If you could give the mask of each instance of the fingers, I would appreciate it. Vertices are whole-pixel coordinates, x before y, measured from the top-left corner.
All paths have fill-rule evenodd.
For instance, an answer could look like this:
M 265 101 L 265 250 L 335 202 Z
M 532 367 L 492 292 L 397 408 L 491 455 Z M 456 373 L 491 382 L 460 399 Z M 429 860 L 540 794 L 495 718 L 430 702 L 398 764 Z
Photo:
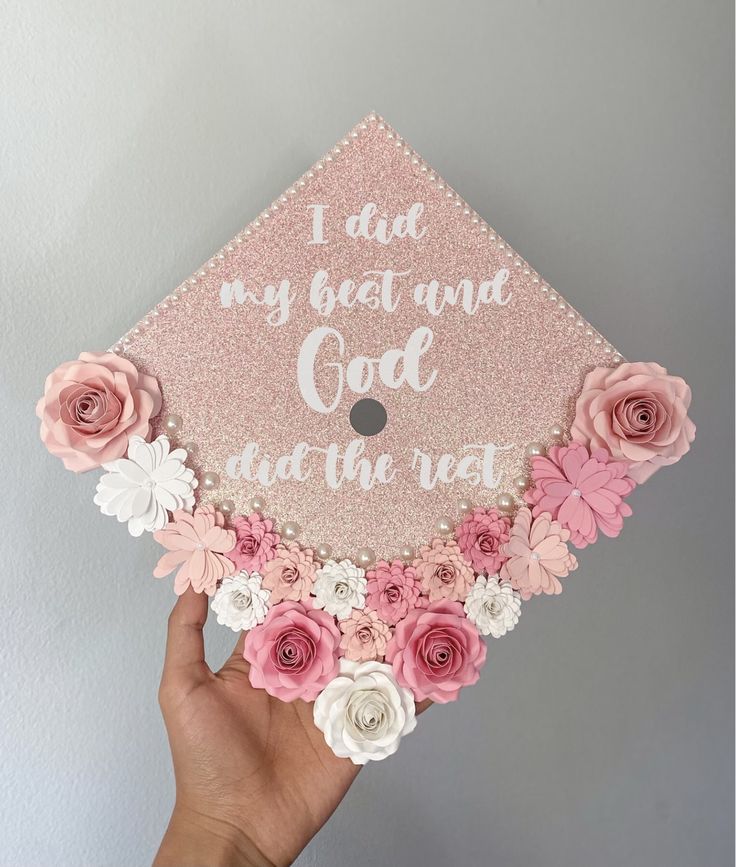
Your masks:
M 206 665 L 205 660 L 203 629 L 208 614 L 208 598 L 204 593 L 198 594 L 190 587 L 178 599 L 169 617 L 165 660 L 162 680 L 174 684 L 184 685 L 195 682 L 208 674 L 209 670 Z

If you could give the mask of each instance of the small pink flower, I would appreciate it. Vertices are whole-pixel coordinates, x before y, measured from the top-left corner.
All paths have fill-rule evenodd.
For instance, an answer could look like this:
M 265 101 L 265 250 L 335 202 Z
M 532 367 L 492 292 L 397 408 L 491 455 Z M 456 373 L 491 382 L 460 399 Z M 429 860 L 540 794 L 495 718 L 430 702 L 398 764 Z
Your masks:
M 518 590 L 524 601 L 539 593 L 556 594 L 562 593 L 562 586 L 558 578 L 564 577 L 577 568 L 577 561 L 566 545 L 570 537 L 570 531 L 561 527 L 560 523 L 551 519 L 551 515 L 546 512 L 533 519 L 529 508 L 521 508 L 516 514 L 508 543 L 503 546 L 505 554 L 508 558 L 501 568 L 500 577 L 503 581 L 508 581 L 514 589 Z
M 247 517 L 239 516 L 232 520 L 236 535 L 236 541 L 234 547 L 228 554 L 235 564 L 238 570 L 255 571 L 261 572 L 265 564 L 274 557 L 276 547 L 280 540 L 280 535 L 272 530 L 274 526 L 272 519 L 264 519 L 258 512 L 254 512 Z
M 461 688 L 476 683 L 486 659 L 486 646 L 475 627 L 465 616 L 462 605 L 458 602 L 440 601 L 431 604 L 426 610 L 414 609 L 398 625 L 386 651 L 386 661 L 391 664 L 398 682 L 412 691 L 417 702 L 428 698 L 441 704 L 456 700 Z
M 129 438 L 135 435 L 148 439 L 150 434 L 150 419 L 158 414 L 161 408 L 161 394 L 155 377 L 140 373 L 130 361 L 113 353 L 82 352 L 77 361 L 65 362 L 55 369 L 46 379 L 44 394 L 37 403 L 36 414 L 41 420 L 40 436 L 50 453 L 62 459 L 65 468 L 78 472 L 87 471 L 122 457 L 126 454 Z
M 263 624 L 255 627 L 246 635 L 243 656 L 251 664 L 249 678 L 253 687 L 265 689 L 270 695 L 287 702 L 299 699 L 311 702 L 338 673 L 338 649 L 341 636 L 332 616 L 299 602 L 288 601 L 271 608 Z
M 344 653 L 345 658 L 358 662 L 370 660 L 381 660 L 385 655 L 387 644 L 391 637 L 391 631 L 388 624 L 379 619 L 378 615 L 375 611 L 354 609 L 350 617 L 339 622 L 339 627 L 343 635 L 340 646 Z
M 273 556 L 265 565 L 262 572 L 263 578 L 262 586 L 271 591 L 270 603 L 273 605 L 284 600 L 297 601 L 305 601 L 309 596 L 314 583 L 316 568 L 313 557 L 313 551 L 308 548 L 302 549 L 297 542 L 285 542 L 277 545 L 273 550 Z
M 401 560 L 396 559 L 391 562 L 379 561 L 367 573 L 367 589 L 366 606 L 376 611 L 379 617 L 387 623 L 393 625 L 406 616 L 408 612 L 414 605 L 419 595 L 419 587 L 414 566 L 405 565 Z
M 197 593 L 205 592 L 209 597 L 215 593 L 218 581 L 236 571 L 234 564 L 224 554 L 232 549 L 235 539 L 235 532 L 224 529 L 224 517 L 212 505 L 197 507 L 192 515 L 182 510 L 173 512 L 172 519 L 164 529 L 154 532 L 153 538 L 168 550 L 160 559 L 153 573 L 155 577 L 163 577 L 179 566 L 175 579 L 174 590 L 179 595 L 183 594 L 190 584 Z
M 494 508 L 487 509 L 475 508 L 456 529 L 456 539 L 465 559 L 479 572 L 485 572 L 489 575 L 497 573 L 503 562 L 504 558 L 501 552 L 501 546 L 508 541 L 511 522 L 510 518 L 502 515 Z
M 682 378 L 669 375 L 666 369 L 655 363 L 622 363 L 616 368 L 598 367 L 587 374 L 576 407 L 575 418 L 571 429 L 572 439 L 586 444 L 590 450 L 605 448 L 615 460 L 626 460 L 629 466 L 628 475 L 639 484 L 646 481 L 659 467 L 676 463 L 689 449 L 695 437 L 695 426 L 687 414 L 691 400 L 691 390 Z
M 474 573 L 463 557 L 460 548 L 455 542 L 435 538 L 430 545 L 420 547 L 418 555 L 413 564 L 423 592 L 428 595 L 431 602 L 446 599 L 452 601 L 464 601 L 475 580 Z
M 597 540 L 598 530 L 611 537 L 617 537 L 623 526 L 623 518 L 632 515 L 631 509 L 623 500 L 637 484 L 627 476 L 627 463 L 613 460 L 605 449 L 599 449 L 590 454 L 585 446 L 579 443 L 571 443 L 567 446 L 551 446 L 547 457 L 539 456 L 531 460 L 531 471 L 534 487 L 525 493 L 525 499 L 532 507 L 535 519 L 546 511 L 565 528 L 569 529 L 572 543 L 580 549 Z

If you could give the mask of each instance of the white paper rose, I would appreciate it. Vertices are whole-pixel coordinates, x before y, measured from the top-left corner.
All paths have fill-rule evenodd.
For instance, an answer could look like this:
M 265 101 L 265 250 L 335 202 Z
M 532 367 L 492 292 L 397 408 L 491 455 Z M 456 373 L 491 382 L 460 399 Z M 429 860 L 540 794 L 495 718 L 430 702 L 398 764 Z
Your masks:
M 491 635 L 497 638 L 512 630 L 519 620 L 521 608 L 520 594 L 507 583 L 499 583 L 498 575 L 493 575 L 488 578 L 481 574 L 476 580 L 467 597 L 464 606 L 467 617 L 477 628 L 482 635 Z
M 183 449 L 170 450 L 169 438 L 163 434 L 150 444 L 139 436 L 131 436 L 126 457 L 102 464 L 107 472 L 102 475 L 97 485 L 94 501 L 105 515 L 114 516 L 121 522 L 127 522 L 129 532 L 134 536 L 139 536 L 145 531 L 151 532 L 163 529 L 168 520 L 167 511 L 191 510 L 195 504 L 194 491 L 198 484 L 193 471 L 184 465 L 188 453 Z
M 372 760 L 381 760 L 396 752 L 402 737 L 414 730 L 416 723 L 414 698 L 411 692 L 398 684 L 389 665 L 373 661 L 358 663 L 343 658 L 340 663 L 340 674 L 325 687 L 314 703 L 314 722 L 324 734 L 326 742 L 338 757 L 350 758 L 353 763 L 361 765 Z
M 249 630 L 264 622 L 269 606 L 270 591 L 262 587 L 262 578 L 259 573 L 242 570 L 238 574 L 224 578 L 213 599 L 211 607 L 217 616 L 217 622 L 235 631 Z
M 315 608 L 323 609 L 340 620 L 350 617 L 352 609 L 364 609 L 367 583 L 364 570 L 355 566 L 350 560 L 346 559 L 339 562 L 332 560 L 327 560 L 321 568 L 317 570 L 315 582 L 312 591 L 316 598 L 312 601 Z

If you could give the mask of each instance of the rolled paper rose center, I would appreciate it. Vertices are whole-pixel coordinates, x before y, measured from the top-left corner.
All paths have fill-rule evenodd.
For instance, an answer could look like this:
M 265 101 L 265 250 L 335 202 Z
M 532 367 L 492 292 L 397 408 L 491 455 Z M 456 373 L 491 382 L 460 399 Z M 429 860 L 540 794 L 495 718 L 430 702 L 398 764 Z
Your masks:
M 492 599 L 485 602 L 485 608 L 489 615 L 494 617 L 498 615 L 501 610 L 501 606 L 496 599 Z
M 449 585 L 454 584 L 456 576 L 454 567 L 448 564 L 444 564 L 437 567 L 435 571 L 435 575 L 442 584 Z
M 286 566 L 282 569 L 281 576 L 282 582 L 288 585 L 292 585 L 299 579 L 299 573 L 296 567 L 292 564 Z
M 334 594 L 337 599 L 345 599 L 349 597 L 350 593 L 350 589 L 347 584 L 341 582 L 337 582 L 334 587 Z
M 235 594 L 232 601 L 233 607 L 241 611 L 250 607 L 252 603 L 252 598 L 250 592 L 241 591 Z
M 361 643 L 366 644 L 370 643 L 373 638 L 373 634 L 371 629 L 367 626 L 362 626 L 357 631 L 357 636 Z
M 241 552 L 247 555 L 252 556 L 258 551 L 259 544 L 253 535 L 248 535 L 241 540 L 239 547 Z
M 285 634 L 281 635 L 274 644 L 272 655 L 273 665 L 280 671 L 292 673 L 297 673 L 308 667 L 315 655 L 315 645 L 310 636 L 303 632 L 296 630 Z
M 60 419 L 64 424 L 74 428 L 79 433 L 85 435 L 94 435 L 115 426 L 119 420 L 121 412 L 120 402 L 114 394 L 103 387 L 99 388 L 78 384 L 62 391 L 59 397 L 60 403 Z
M 462 663 L 462 651 L 457 641 L 440 628 L 428 632 L 423 641 L 418 662 L 428 676 L 440 678 L 453 675 L 460 667 Z
M 385 700 L 380 692 L 368 690 L 356 690 L 349 700 L 347 708 L 347 717 L 354 731 L 367 739 L 375 738 L 381 735 L 385 729 L 389 715 Z
M 399 587 L 395 584 L 391 584 L 386 587 L 385 592 L 385 596 L 390 603 L 394 604 L 401 599 L 401 591 Z
M 486 555 L 490 555 L 496 553 L 498 546 L 498 541 L 489 531 L 482 531 L 477 538 L 477 544 L 482 553 Z
M 669 414 L 655 395 L 637 395 L 629 395 L 616 403 L 613 410 L 613 418 L 614 428 L 621 437 L 633 437 L 639 440 L 652 437 L 662 427 Z

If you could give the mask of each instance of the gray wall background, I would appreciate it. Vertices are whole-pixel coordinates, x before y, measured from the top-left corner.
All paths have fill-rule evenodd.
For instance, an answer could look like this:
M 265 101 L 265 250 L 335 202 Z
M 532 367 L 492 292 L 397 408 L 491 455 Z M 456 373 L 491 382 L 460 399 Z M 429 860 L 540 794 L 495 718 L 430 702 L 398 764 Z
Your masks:
M 157 547 L 149 537 L 136 543 L 92 504 L 95 477 L 70 475 L 40 447 L 33 409 L 47 371 L 84 349 L 104 348 L 249 220 L 371 108 L 380 112 L 526 257 L 630 358 L 655 359 L 691 381 L 699 436 L 691 455 L 637 491 L 623 538 L 586 550 L 564 596 L 529 604 L 518 629 L 494 648 L 482 682 L 451 706 L 431 710 L 394 759 L 364 771 L 337 814 L 299 859 L 299 866 L 486 865 L 493 867 L 721 867 L 733 863 L 733 588 L 732 533 L 733 111 L 732 3 L 675 0 L 543 2 L 194 2 L 1 0 L 3 50 L 0 59 L 2 458 L 3 482 L 0 703 L 0 863 L 9 867 L 126 867 L 151 861 L 174 796 L 168 750 L 155 698 L 172 587 L 149 578 Z M 213 664 L 230 649 L 224 629 L 207 633 Z

